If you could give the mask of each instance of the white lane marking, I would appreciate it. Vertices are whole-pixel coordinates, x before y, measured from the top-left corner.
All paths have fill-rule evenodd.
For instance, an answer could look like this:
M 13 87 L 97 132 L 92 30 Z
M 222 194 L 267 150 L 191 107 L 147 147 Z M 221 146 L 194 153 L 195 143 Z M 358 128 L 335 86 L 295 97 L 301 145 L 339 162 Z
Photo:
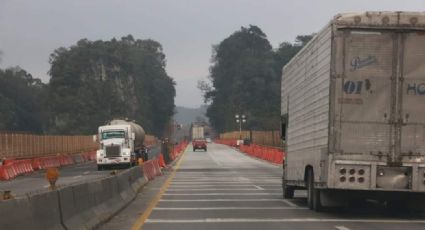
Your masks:
M 86 171 L 82 174 L 86 175 L 90 173 L 90 171 Z
M 281 193 L 183 193 L 179 194 L 169 193 L 165 193 L 162 195 L 173 196 L 185 196 L 183 195 L 190 196 L 220 196 L 218 195 L 227 196 L 235 195 L 240 196 L 258 195 L 281 195 Z
M 223 187 L 227 188 L 240 187 L 247 187 L 251 188 L 255 185 L 247 184 L 245 185 L 171 185 L 170 188 L 214 188 Z
M 83 177 L 81 176 L 83 175 L 80 175 L 72 177 L 75 179 Z
M 251 181 L 174 181 L 170 183 L 173 184 L 180 184 L 178 185 L 187 184 L 207 184 L 205 185 L 214 184 L 253 184 L 253 182 Z M 274 185 L 278 186 L 280 182 L 279 183 L 269 182 L 261 182 L 255 184 L 266 185 Z
M 280 199 L 161 199 L 160 202 L 255 202 L 274 201 L 283 201 Z
M 43 186 L 43 188 L 47 188 L 51 186 L 50 185 L 47 185 Z
M 418 220 L 420 219 L 412 220 L 404 220 L 400 219 L 396 220 L 384 219 L 337 219 L 315 218 L 299 218 L 277 219 L 251 219 L 253 218 L 248 219 L 242 218 L 238 219 L 234 218 L 209 218 L 205 219 L 174 219 L 176 220 L 170 219 L 147 219 L 145 223 L 252 223 L 259 222 L 257 223 L 266 222 L 350 222 L 354 223 L 358 222 L 365 223 L 389 223 L 406 224 L 410 224 L 415 223 L 413 224 L 425 223 L 425 220 Z
M 196 210 L 194 211 L 207 210 L 258 210 L 256 209 L 265 210 L 286 210 L 303 209 L 307 209 L 309 208 L 293 207 L 191 207 L 183 208 L 163 207 L 157 207 L 153 209 L 156 210 L 174 210 L 179 211 L 177 210 L 188 211 Z
M 260 187 L 261 186 L 254 185 L 254 187 L 255 187 L 259 190 L 266 190 L 264 188 Z
M 186 188 L 178 188 L 174 189 L 167 189 L 167 191 L 253 191 L 264 190 L 266 189 L 259 188 L 190 188 L 192 189 Z M 280 189 L 267 189 L 269 191 L 280 191 Z
M 282 202 L 290 206 L 291 207 L 298 207 L 298 205 L 297 205 L 292 202 L 288 200 L 284 199 L 285 200 L 281 200 Z
M 210 157 L 218 166 L 222 167 L 223 165 L 209 152 L 208 151 L 208 156 L 210 156 Z
M 350 229 L 344 226 L 335 226 L 336 229 L 341 230 L 350 230 Z

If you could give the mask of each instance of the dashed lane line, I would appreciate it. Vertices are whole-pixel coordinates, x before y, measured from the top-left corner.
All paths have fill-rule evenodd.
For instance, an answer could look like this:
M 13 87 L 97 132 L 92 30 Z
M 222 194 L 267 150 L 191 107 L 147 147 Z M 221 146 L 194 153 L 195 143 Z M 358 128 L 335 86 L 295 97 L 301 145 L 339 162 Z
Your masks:
M 350 230 L 350 229 L 344 226 L 335 226 L 336 229 L 341 230 Z
M 290 206 L 291 207 L 299 207 L 299 206 L 292 202 L 288 200 L 284 199 L 280 201 Z
M 265 189 L 259 186 L 255 185 L 254 186 L 259 190 L 265 190 Z M 276 190 L 274 189 L 267 189 L 270 190 Z

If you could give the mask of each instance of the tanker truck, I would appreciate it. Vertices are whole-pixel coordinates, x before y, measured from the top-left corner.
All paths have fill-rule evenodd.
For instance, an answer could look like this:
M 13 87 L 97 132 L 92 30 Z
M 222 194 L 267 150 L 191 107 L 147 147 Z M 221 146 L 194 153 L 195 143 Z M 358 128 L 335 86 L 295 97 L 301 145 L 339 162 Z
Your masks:
M 96 159 L 98 170 L 102 170 L 111 166 L 123 166 L 130 167 L 137 164 L 138 158 L 143 155 L 147 155 L 146 149 L 144 145 L 145 133 L 144 129 L 133 121 L 125 120 L 115 119 L 98 128 L 99 149 L 97 150 Z

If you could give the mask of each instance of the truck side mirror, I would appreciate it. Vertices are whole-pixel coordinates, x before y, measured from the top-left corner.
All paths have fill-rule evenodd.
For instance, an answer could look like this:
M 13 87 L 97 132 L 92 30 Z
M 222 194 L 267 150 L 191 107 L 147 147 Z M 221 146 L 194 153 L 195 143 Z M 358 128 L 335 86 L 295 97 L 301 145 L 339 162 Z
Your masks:
M 284 141 L 286 141 L 287 137 L 287 126 L 288 116 L 289 115 L 285 114 L 281 116 L 281 131 L 280 136 L 281 134 L 281 139 Z

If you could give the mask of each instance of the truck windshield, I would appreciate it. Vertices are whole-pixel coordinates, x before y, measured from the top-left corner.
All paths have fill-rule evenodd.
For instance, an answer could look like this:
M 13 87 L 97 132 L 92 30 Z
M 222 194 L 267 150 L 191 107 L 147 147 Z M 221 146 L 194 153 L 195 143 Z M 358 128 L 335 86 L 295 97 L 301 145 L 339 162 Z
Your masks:
M 123 131 L 113 130 L 115 131 L 108 131 L 102 132 L 102 140 L 116 138 L 125 138 L 125 132 Z

